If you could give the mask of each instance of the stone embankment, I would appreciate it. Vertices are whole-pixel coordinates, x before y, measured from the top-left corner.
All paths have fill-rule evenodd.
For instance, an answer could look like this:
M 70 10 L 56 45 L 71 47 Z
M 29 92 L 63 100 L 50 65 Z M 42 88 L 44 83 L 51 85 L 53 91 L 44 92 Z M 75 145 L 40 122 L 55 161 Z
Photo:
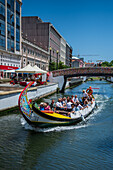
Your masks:
M 106 80 L 113 83 L 113 77 L 107 77 Z
M 2 91 L 1 89 L 0 94 L 0 111 L 12 108 L 18 106 L 18 99 L 20 94 L 22 90 L 22 88 L 20 89 L 15 89 L 8 91 Z M 58 87 L 58 84 L 56 83 L 51 83 L 47 85 L 37 86 L 39 87 L 33 87 L 29 88 L 28 93 L 28 99 L 36 99 L 44 97 L 53 93 L 57 91 Z

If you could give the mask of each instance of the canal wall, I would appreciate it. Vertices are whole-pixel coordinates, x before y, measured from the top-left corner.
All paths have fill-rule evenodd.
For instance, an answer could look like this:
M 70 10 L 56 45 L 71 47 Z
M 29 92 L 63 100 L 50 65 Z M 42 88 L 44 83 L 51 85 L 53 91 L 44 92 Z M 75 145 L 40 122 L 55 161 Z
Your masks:
M 13 91 L 1 92 L 0 95 L 0 111 L 12 108 L 13 107 L 19 106 L 18 105 L 18 99 L 20 94 L 22 90 L 15 90 Z M 37 87 L 29 88 L 28 93 L 28 99 L 36 99 L 44 97 L 53 93 L 56 92 L 57 88 L 58 88 L 58 84 L 56 83 L 50 83 L 52 84 L 39 86 Z
M 107 77 L 107 79 L 106 80 L 113 83 L 113 77 Z
M 49 76 L 49 81 L 53 83 L 58 83 L 58 87 L 61 91 L 64 83 L 64 76 L 61 76 L 53 77 L 53 75 L 51 72 Z M 65 88 L 67 88 L 73 85 L 75 85 L 84 81 L 86 81 L 86 77 L 82 77 L 82 75 L 80 78 L 76 77 L 71 78 L 70 81 L 67 81 L 66 84 Z

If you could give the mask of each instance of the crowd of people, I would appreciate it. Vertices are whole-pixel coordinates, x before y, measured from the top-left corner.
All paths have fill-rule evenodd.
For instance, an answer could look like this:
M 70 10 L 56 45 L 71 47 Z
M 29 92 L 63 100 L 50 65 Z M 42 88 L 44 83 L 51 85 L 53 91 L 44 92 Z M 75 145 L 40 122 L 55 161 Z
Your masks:
M 50 105 L 49 104 L 48 102 L 43 103 L 42 101 L 40 104 L 39 109 L 42 111 L 46 110 L 51 111 L 53 111 L 57 113 L 67 113 L 68 117 L 70 114 L 71 113 L 75 113 L 77 111 L 82 110 L 89 106 L 89 105 L 93 104 L 93 91 L 91 87 L 91 86 L 86 90 L 87 91 L 83 90 L 82 98 L 78 99 L 77 95 L 74 96 L 73 94 L 70 98 L 69 95 L 66 99 L 66 97 L 61 98 L 60 97 L 56 103 L 55 102 L 53 99 Z

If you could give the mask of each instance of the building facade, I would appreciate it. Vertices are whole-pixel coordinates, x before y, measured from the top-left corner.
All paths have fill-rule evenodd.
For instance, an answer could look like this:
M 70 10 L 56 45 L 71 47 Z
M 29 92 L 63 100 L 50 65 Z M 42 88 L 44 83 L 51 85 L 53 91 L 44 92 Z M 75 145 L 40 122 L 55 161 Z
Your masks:
M 44 70 L 48 70 L 49 60 L 49 53 L 45 50 L 39 47 L 31 42 L 24 38 L 22 40 L 22 55 L 21 62 L 21 66 L 24 67 L 29 64 L 32 66 L 36 65 L 40 68 Z
M 22 1 L 20 0 L 0 0 L 0 68 L 1 72 L 5 70 L 6 69 L 12 69 L 16 68 L 21 67 L 21 9 Z
M 84 67 L 84 63 L 83 60 L 79 59 L 72 59 L 72 66 L 70 67 Z
M 22 17 L 22 26 L 23 36 L 25 37 L 31 42 L 35 44 L 41 48 L 49 52 L 51 62 L 52 61 L 57 62 L 61 61 L 63 62 L 69 66 L 71 65 L 70 59 L 71 57 L 72 52 L 72 48 L 68 45 L 67 44 L 66 46 L 66 42 L 65 40 L 59 33 L 52 24 L 48 22 L 43 22 L 39 17 L 33 16 L 29 16 L 31 17 Z M 67 47 L 67 46 L 68 46 L 68 50 Z M 67 53 L 67 57 L 66 55 Z
M 66 63 L 66 42 L 64 38 L 62 36 L 61 41 L 61 48 L 60 57 L 60 61 L 62 61 L 65 65 Z
M 22 17 L 22 26 L 23 36 L 27 38 L 30 42 L 34 43 L 41 48 L 51 53 L 51 57 L 52 61 L 57 61 L 57 59 L 60 60 L 60 48 L 61 36 L 51 23 L 47 22 L 43 22 L 39 17 L 33 16 L 35 17 Z
M 66 44 L 66 65 L 70 67 L 71 67 L 72 61 L 72 50 L 73 50 L 71 46 L 67 43 Z

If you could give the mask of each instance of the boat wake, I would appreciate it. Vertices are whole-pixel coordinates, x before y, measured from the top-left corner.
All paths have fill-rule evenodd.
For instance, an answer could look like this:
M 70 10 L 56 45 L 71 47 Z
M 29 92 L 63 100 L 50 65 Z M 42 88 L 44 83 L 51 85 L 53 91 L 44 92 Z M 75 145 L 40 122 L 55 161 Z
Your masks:
M 52 131 L 56 132 L 54 131 L 59 132 L 67 130 L 70 130 L 84 128 L 90 125 L 86 124 L 83 124 L 81 123 L 77 125 L 69 126 L 59 126 L 51 128 L 35 128 L 29 125 L 24 119 L 25 118 L 21 118 L 21 123 L 23 127 L 27 130 L 32 130 L 38 132 L 46 133 L 49 132 L 54 132 Z

